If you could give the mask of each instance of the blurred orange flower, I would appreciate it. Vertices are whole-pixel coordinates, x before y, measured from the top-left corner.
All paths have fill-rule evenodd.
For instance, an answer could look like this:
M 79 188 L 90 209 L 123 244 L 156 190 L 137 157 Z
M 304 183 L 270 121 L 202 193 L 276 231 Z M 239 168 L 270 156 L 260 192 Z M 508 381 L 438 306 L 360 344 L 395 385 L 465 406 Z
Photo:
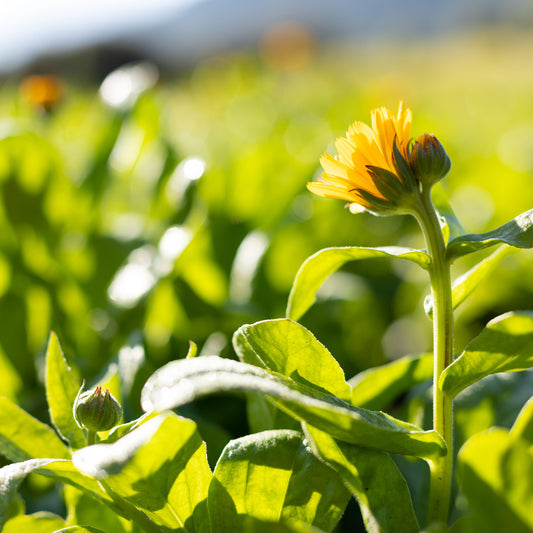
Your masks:
M 24 79 L 20 85 L 20 93 L 23 99 L 34 105 L 49 112 L 60 100 L 63 94 L 63 86 L 59 77 L 52 75 L 32 75 Z

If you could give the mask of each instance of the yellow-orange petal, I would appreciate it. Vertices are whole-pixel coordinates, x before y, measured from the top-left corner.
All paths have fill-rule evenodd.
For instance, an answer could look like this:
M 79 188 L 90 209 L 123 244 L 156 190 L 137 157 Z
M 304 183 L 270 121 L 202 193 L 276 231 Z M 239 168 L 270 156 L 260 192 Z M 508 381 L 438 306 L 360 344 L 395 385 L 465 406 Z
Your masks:
M 342 162 L 336 159 L 328 153 L 326 153 L 321 156 L 320 161 L 322 167 L 327 173 L 336 175 L 349 180 L 350 170 L 348 166 Z
M 335 142 L 335 146 L 339 154 L 340 161 L 347 165 L 353 165 L 354 161 L 354 153 L 356 152 L 356 148 L 352 142 L 345 137 L 338 137 Z
M 313 193 L 323 197 L 339 199 L 345 200 L 349 202 L 357 202 L 359 199 L 358 195 L 349 192 L 345 190 L 340 189 L 334 186 L 323 183 L 317 182 L 309 182 L 306 187 Z

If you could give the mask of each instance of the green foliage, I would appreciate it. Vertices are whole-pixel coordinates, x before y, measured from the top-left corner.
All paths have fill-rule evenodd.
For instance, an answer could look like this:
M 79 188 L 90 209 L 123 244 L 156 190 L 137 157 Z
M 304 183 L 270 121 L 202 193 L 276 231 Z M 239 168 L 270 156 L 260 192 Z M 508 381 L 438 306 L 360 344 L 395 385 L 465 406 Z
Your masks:
M 358 374 L 351 379 L 352 393 L 351 401 L 354 405 L 374 410 L 386 410 L 389 405 L 401 395 L 406 393 L 417 385 L 431 379 L 433 370 L 433 359 L 432 354 L 424 354 L 420 356 L 407 356 L 382 366 L 369 369 Z
M 498 228 L 482 234 L 468 234 L 457 237 L 449 242 L 447 248 L 447 254 L 450 262 L 464 255 L 496 245 L 504 243 L 519 248 L 531 248 L 533 245 L 533 209 L 519 215 L 509 222 Z
M 476 264 L 469 270 L 453 281 L 452 288 L 453 309 L 455 309 L 464 302 L 483 281 L 489 277 L 500 262 L 511 249 L 508 247 L 501 247 L 484 259 Z M 433 303 L 432 299 L 429 295 L 424 302 L 425 311 L 431 319 L 433 315 Z
M 142 397 L 143 407 L 148 411 L 160 411 L 178 407 L 203 396 L 220 392 L 259 392 L 271 398 L 277 406 L 295 418 L 328 432 L 335 438 L 354 444 L 395 453 L 420 456 L 428 458 L 443 453 L 445 448 L 441 438 L 436 432 L 422 430 L 413 424 L 409 424 L 383 413 L 358 408 L 308 383 L 304 384 L 251 365 L 211 356 L 199 358 L 172 362 L 159 369 L 145 384 Z
M 306 260 L 298 272 L 292 289 L 289 298 L 287 310 L 287 317 L 297 321 L 309 308 L 315 302 L 315 293 L 329 275 L 343 266 L 346 262 L 355 260 L 388 257 L 396 257 L 412 261 L 425 268 L 429 265 L 430 259 L 425 252 L 410 249 L 390 246 L 382 248 L 332 248 L 321 250 Z
M 188 531 L 209 531 L 210 527 L 205 507 L 211 475 L 207 462 L 205 447 L 193 422 L 169 413 L 148 421 L 113 444 L 100 444 L 77 451 L 73 456 L 73 463 L 81 472 L 100 481 L 114 499 L 119 498 L 127 504 L 125 512 L 129 512 L 129 507 L 140 509 L 156 524 L 172 530 L 183 528 Z
M 301 432 L 282 430 L 252 435 L 230 442 L 223 452 L 217 464 L 209 491 L 210 520 L 218 531 L 239 531 L 243 516 L 247 515 L 264 521 L 308 524 L 325 531 L 331 531 L 340 518 L 348 501 L 349 495 L 336 474 L 313 455 L 304 442 Z
M 458 456 L 458 473 L 460 484 L 472 509 L 473 516 L 466 519 L 461 531 L 479 531 L 496 532 L 505 529 L 519 533 L 526 533 L 533 529 L 531 510 L 533 503 L 533 459 L 529 448 L 531 444 L 520 438 L 514 438 L 512 434 L 502 429 L 495 429 L 484 433 L 480 433 L 471 438 L 461 449 Z
M 318 456 L 323 458 L 341 477 L 359 503 L 367 531 L 371 533 L 394 531 L 401 533 L 415 532 L 419 530 L 418 523 L 413 509 L 407 484 L 391 457 L 384 453 L 363 448 L 335 440 L 329 434 L 309 426 L 305 426 L 305 433 L 310 438 Z
M 0 397 L 0 453 L 12 461 L 24 461 L 35 458 L 57 458 L 66 459 L 70 457 L 69 451 L 56 434 L 49 426 L 34 418 L 9 400 Z
M 79 391 L 79 386 L 65 360 L 55 333 L 51 333 L 49 340 L 46 357 L 46 384 L 47 400 L 50 412 L 50 417 L 58 433 L 75 449 L 80 448 L 86 445 L 86 439 L 83 431 L 76 422 L 73 415 L 74 403 Z
M 493 373 L 525 370 L 533 366 L 533 314 L 529 312 L 512 312 L 492 320 L 476 339 L 469 344 L 459 358 L 454 361 L 442 374 L 439 385 L 446 393 L 453 397 L 470 385 Z
M 350 400 L 350 389 L 345 380 L 343 370 L 325 347 L 319 343 L 312 333 L 298 323 L 283 319 L 265 321 L 243 326 L 235 333 L 233 341 L 235 349 L 241 361 L 265 368 L 297 381 L 301 379 L 303 383 L 309 382 L 344 400 Z
M 66 84 L 65 101 L 43 117 L 5 83 L 0 104 L 5 115 L 0 146 L 0 453 L 8 464 L 0 469 L 0 527 L 5 531 L 57 531 L 121 533 L 168 531 L 292 532 L 358 530 L 343 513 L 349 494 L 355 496 L 367 531 L 447 531 L 443 523 L 426 524 L 428 464 L 445 450 L 441 438 L 430 428 L 432 359 L 429 355 L 429 322 L 410 329 L 426 289 L 430 259 L 410 219 L 352 216 L 337 203 L 310 197 L 304 187 L 317 173 L 319 156 L 350 121 L 366 116 L 367 108 L 398 100 L 397 87 L 412 87 L 411 80 L 420 78 L 421 51 L 430 44 L 356 58 L 329 56 L 316 57 L 310 68 L 283 74 L 255 58 L 239 55 L 202 64 L 191 75 L 141 94 L 130 107 L 118 110 L 95 99 L 94 90 Z M 449 261 L 457 271 L 453 292 L 458 344 L 467 348 L 443 374 L 439 386 L 455 400 L 458 486 L 450 532 L 530 531 L 531 525 L 532 364 L 530 311 L 499 314 L 510 309 L 530 309 L 533 289 L 529 254 L 506 256 L 511 247 L 531 248 L 531 210 L 533 190 L 530 186 L 531 162 L 517 151 L 533 88 L 526 69 L 514 59 L 519 49 L 529 58 L 529 37 L 517 47 L 514 38 L 499 42 L 498 77 L 492 52 L 485 57 L 462 43 L 453 56 L 454 80 L 439 47 L 430 50 L 440 69 L 424 69 L 424 92 L 402 95 L 416 112 L 412 130 L 438 131 L 453 159 L 453 172 L 433 192 L 433 200 L 442 216 Z M 72 407 L 82 379 L 108 389 L 123 404 L 125 423 L 100 434 L 92 447 L 74 420 Z M 488 79 L 513 80 L 513 99 L 507 99 L 508 84 L 487 84 Z M 163 411 L 142 413 L 138 401 L 149 374 L 161 367 L 144 387 L 143 407 Z M 475 252 L 502 245 L 494 254 L 480 259 Z M 234 357 L 232 347 L 242 363 L 208 356 Z M 187 361 L 163 365 L 187 352 Z M 383 69 L 384 59 L 403 68 Z M 248 421 L 240 410 L 244 392 Z M 404 342 L 414 354 L 403 358 Z M 237 392 L 236 404 L 224 394 Z

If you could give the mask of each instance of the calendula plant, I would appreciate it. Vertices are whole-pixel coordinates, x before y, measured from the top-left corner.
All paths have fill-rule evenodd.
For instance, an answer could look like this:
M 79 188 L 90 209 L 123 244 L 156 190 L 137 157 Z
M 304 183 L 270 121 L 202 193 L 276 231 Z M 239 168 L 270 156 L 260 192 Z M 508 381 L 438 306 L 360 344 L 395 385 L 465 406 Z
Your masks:
M 453 399 L 481 385 L 477 382 L 494 374 L 527 370 L 533 366 L 533 311 L 511 312 L 496 318 L 455 358 L 453 313 L 504 255 L 498 248 L 453 282 L 449 268 L 457 258 L 491 247 L 533 248 L 533 209 L 497 229 L 481 234 L 465 234 L 449 207 L 441 202 L 437 211 L 432 200 L 432 187 L 449 173 L 451 162 L 436 136 L 425 134 L 411 142 L 411 112 L 401 104 L 396 116 L 384 108 L 372 112 L 372 127 L 356 121 L 336 144 L 338 156 L 324 155 L 321 161 L 324 171 L 319 181 L 307 185 L 317 195 L 348 201 L 351 212 L 368 211 L 377 215 L 413 215 L 425 238 L 425 251 L 395 246 L 325 248 L 307 259 L 297 274 L 288 302 L 286 317 L 244 325 L 236 331 L 232 343 L 240 362 L 213 356 L 196 357 L 193 344 L 186 358 L 171 362 L 154 373 L 145 384 L 141 400 L 145 415 L 137 420 L 111 428 L 122 412 L 99 388 L 79 396 L 79 385 L 62 355 L 56 336 L 51 336 L 47 353 L 47 396 L 53 429 L 37 421 L 7 399 L 0 403 L 0 452 L 14 463 L 0 470 L 0 521 L 7 531 L 33 531 L 38 526 L 50 531 L 195 531 L 208 532 L 289 531 L 334 531 L 351 495 L 357 500 L 367 532 L 453 531 L 459 532 L 500 531 L 527 532 L 533 530 L 533 400 L 526 401 L 511 428 L 472 432 L 460 449 L 454 445 Z M 391 258 L 412 262 L 428 272 L 431 290 L 425 310 L 433 322 L 433 353 L 410 356 L 368 370 L 346 381 L 342 368 L 326 348 L 298 321 L 312 305 L 322 282 L 348 262 L 371 258 Z M 230 392 L 246 393 L 251 435 L 228 442 L 212 473 L 207 461 L 205 445 L 195 423 L 171 411 L 205 395 Z M 16 491 L 22 479 L 32 471 L 64 482 L 67 517 L 25 515 Z M 383 413 L 398 398 L 415 393 L 429 380 L 432 384 L 432 428 Z M 425 498 L 425 468 L 421 474 L 422 490 L 415 490 L 411 469 L 427 464 L 429 492 Z

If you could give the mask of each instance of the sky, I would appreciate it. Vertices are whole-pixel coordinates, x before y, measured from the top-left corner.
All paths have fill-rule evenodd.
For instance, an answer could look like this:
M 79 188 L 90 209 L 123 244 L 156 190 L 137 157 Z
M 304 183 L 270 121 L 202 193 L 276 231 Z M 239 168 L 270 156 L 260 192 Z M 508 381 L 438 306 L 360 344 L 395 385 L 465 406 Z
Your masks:
M 70 49 L 81 48 L 90 43 L 118 38 L 122 32 L 132 33 L 137 28 L 143 31 L 152 24 L 157 24 L 167 14 L 175 15 L 204 0 L 30 0 L 1 0 L 0 5 L 0 73 L 14 69 L 45 51 L 52 53 L 66 48 Z
M 533 24 L 533 0 L 423 0 L 257 0 L 0 0 L 0 73 L 9 74 L 40 56 L 65 51 L 71 52 L 95 45 L 114 42 L 146 53 L 148 57 L 171 64 L 196 60 L 222 49 L 251 43 L 271 27 L 284 21 L 299 23 L 321 38 L 383 38 L 431 36 L 444 32 L 486 24 L 504 23 L 518 25 Z

